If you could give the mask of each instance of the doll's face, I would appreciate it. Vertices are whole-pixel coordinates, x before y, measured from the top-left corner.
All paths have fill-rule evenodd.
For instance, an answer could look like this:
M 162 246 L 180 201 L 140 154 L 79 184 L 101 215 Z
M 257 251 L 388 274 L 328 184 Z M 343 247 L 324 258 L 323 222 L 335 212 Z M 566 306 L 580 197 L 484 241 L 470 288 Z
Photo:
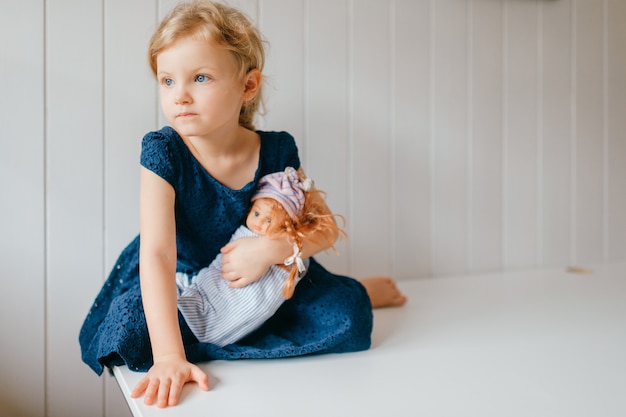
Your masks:
M 246 226 L 255 233 L 259 235 L 265 235 L 273 220 L 272 213 L 272 207 L 269 201 L 265 199 L 259 199 L 254 201 L 253 205 L 248 214 L 246 221 Z

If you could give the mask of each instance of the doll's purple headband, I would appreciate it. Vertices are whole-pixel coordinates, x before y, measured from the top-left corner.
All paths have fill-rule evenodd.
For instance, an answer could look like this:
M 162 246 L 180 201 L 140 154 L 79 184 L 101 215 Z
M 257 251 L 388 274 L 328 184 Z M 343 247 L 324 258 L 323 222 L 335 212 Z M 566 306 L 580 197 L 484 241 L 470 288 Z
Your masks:
M 262 198 L 270 198 L 276 200 L 281 204 L 292 219 L 297 219 L 304 205 L 305 197 L 303 192 L 309 191 L 313 183 L 309 178 L 301 182 L 296 171 L 293 167 L 288 167 L 283 171 L 266 175 L 259 180 L 258 188 L 256 194 L 252 196 L 252 201 Z

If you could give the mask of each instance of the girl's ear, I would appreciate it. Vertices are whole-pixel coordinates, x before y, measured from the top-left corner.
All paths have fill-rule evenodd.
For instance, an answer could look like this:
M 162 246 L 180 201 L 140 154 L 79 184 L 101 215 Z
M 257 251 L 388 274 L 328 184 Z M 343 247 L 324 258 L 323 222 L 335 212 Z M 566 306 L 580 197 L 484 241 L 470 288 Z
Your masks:
M 244 93 L 243 98 L 244 102 L 248 102 L 252 100 L 257 94 L 261 86 L 262 79 L 262 75 L 259 69 L 256 68 L 249 71 L 246 75 L 244 89 Z

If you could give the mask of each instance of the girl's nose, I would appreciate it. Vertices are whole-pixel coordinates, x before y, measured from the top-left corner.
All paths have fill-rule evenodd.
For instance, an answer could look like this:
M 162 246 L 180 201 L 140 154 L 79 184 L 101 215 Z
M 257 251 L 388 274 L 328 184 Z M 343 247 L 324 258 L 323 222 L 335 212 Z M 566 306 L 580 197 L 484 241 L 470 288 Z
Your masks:
M 176 103 L 177 104 L 187 104 L 191 103 L 191 97 L 185 85 L 181 85 L 177 88 L 175 97 Z

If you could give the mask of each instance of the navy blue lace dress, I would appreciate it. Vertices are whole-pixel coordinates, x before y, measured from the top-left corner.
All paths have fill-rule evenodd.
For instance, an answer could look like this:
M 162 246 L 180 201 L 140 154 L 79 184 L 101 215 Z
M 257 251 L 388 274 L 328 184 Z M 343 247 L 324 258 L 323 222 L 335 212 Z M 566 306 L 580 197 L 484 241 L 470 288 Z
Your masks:
M 292 136 L 284 132 L 258 132 L 261 138 L 259 165 L 253 181 L 238 190 L 229 189 L 215 180 L 193 156 L 180 137 L 173 129 L 166 127 L 159 131 L 148 133 L 142 141 L 141 164 L 166 180 L 174 187 L 176 194 L 175 204 L 178 260 L 177 271 L 193 273 L 210 263 L 238 226 L 243 223 L 259 179 L 266 174 L 283 170 L 288 166 L 299 168 L 300 162 L 296 145 Z M 270 358 L 286 357 L 320 353 L 339 353 L 369 349 L 371 341 L 372 315 L 370 302 L 364 287 L 354 279 L 331 274 L 312 258 L 309 270 L 297 287 L 293 298 L 284 303 L 277 313 L 259 329 L 235 343 L 224 347 L 198 342 L 179 313 L 179 318 L 187 359 L 193 363 L 219 359 Z M 83 361 L 99 374 L 107 367 L 125 364 L 133 371 L 146 371 L 152 366 L 152 353 L 139 288 L 139 249 L 140 239 L 138 235 L 123 251 L 93 304 L 82 326 L 79 337 Z

